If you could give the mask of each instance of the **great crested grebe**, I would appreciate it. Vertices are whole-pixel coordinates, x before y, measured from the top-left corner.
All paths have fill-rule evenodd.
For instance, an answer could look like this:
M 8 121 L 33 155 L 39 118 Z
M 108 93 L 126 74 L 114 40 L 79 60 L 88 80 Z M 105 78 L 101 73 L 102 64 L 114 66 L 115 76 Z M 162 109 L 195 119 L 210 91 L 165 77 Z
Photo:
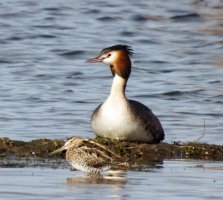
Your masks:
M 111 89 L 110 94 L 106 100 L 95 109 L 92 116 L 92 128 L 96 135 L 103 137 L 120 140 L 140 142 L 153 143 L 158 143 L 164 139 L 164 132 L 160 122 L 150 109 L 141 103 L 133 100 L 128 100 L 125 95 L 125 90 L 127 82 L 131 72 L 131 63 L 130 56 L 132 55 L 133 51 L 130 46 L 124 45 L 115 45 L 102 50 L 99 56 L 88 60 L 87 62 L 92 63 L 102 62 L 109 65 L 113 76 L 113 81 Z
M 118 166 L 123 167 L 123 166 L 128 167 L 125 164 L 120 162 L 122 160 L 120 156 L 109 150 L 105 147 L 90 139 L 86 138 L 77 137 L 73 137 L 67 141 L 62 147 L 51 153 L 51 155 L 60 152 L 64 150 L 66 150 L 66 159 L 73 168 L 86 172 L 98 174 L 109 169 L 113 166 L 117 168 Z

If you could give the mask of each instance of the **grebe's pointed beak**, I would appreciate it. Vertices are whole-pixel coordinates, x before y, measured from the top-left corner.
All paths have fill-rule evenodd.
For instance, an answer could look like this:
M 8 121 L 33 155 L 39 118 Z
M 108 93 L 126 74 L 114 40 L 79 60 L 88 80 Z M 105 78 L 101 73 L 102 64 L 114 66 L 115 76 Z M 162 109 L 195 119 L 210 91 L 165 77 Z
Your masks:
M 92 58 L 86 61 L 88 63 L 94 63 L 101 62 L 105 59 L 103 57 L 97 56 L 99 57 Z

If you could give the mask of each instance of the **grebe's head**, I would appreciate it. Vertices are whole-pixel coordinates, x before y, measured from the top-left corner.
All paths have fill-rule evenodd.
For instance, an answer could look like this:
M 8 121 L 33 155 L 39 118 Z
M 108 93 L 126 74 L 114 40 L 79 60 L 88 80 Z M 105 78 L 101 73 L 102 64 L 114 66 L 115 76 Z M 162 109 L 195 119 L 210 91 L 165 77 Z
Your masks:
M 120 57 L 127 56 L 131 56 L 133 53 L 133 51 L 130 46 L 126 45 L 115 45 L 110 47 L 109 47 L 102 49 L 102 50 L 99 55 L 99 56 L 96 57 L 88 60 L 87 62 L 92 63 L 102 62 L 109 65 L 112 65 L 120 59 Z
M 130 46 L 126 45 L 113 45 L 115 46 L 108 47 L 103 49 L 97 57 L 87 60 L 87 62 L 92 63 L 102 62 L 106 64 L 110 65 L 111 70 L 113 75 L 117 74 L 122 77 L 124 78 L 128 78 L 131 72 L 131 64 L 130 57 L 133 53 L 133 51 Z

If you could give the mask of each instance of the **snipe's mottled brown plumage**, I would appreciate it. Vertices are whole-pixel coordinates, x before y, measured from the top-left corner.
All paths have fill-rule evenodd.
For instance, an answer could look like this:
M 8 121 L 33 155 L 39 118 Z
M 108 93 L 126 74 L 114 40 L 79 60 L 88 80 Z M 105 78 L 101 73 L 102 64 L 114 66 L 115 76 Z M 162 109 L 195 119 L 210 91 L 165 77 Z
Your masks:
M 63 146 L 52 153 L 50 154 L 54 154 L 61 151 L 66 150 L 66 159 L 72 167 L 78 170 L 79 170 L 91 173 L 99 173 L 105 171 L 109 169 L 113 166 L 121 164 L 121 157 L 109 150 L 105 147 L 90 139 L 86 138 L 76 137 L 69 139 Z

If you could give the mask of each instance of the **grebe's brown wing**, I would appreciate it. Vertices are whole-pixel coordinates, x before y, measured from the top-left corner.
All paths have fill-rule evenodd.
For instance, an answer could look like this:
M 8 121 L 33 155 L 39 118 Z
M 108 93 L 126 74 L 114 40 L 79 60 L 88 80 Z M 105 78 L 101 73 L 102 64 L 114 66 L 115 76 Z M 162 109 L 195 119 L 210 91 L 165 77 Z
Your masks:
M 164 132 L 161 124 L 159 120 L 152 112 L 148 107 L 139 102 L 133 100 L 129 100 L 131 113 L 136 117 L 134 118 L 138 118 L 138 120 L 142 122 L 142 126 L 144 126 L 145 130 L 147 133 L 152 135 L 154 139 L 154 143 L 158 143 L 164 139 Z

